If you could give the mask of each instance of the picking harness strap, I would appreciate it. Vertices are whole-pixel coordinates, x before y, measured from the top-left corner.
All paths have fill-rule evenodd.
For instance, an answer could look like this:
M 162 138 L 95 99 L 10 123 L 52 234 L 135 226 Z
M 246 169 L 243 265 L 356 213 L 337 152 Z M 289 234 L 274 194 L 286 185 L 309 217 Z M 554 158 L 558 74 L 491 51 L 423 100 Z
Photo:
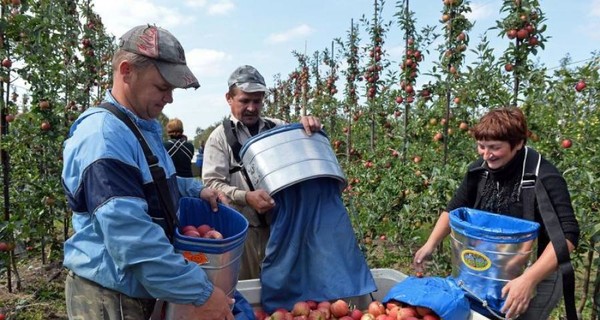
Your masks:
M 240 155 L 239 154 L 242 146 L 237 137 L 237 132 L 234 124 L 232 120 L 228 119 L 224 119 L 222 123 L 224 128 L 224 131 L 228 145 L 231 147 L 236 164 L 228 170 L 230 175 L 236 172 L 241 171 L 242 174 L 251 192 L 255 190 L 249 175 L 243 166 Z M 256 213 L 262 227 L 267 225 L 267 224 L 265 215 Z M 274 122 L 268 119 L 264 119 L 266 129 L 271 129 L 276 126 Z
M 159 162 L 157 157 L 153 153 L 139 129 L 131 119 L 122 111 L 110 103 L 106 102 L 98 106 L 99 107 L 107 110 L 113 114 L 119 119 L 126 124 L 136 137 L 143 150 L 150 170 L 153 178 L 153 183 L 157 189 L 167 228 L 165 231 L 167 236 L 171 242 L 173 241 L 174 231 L 179 223 L 175 210 L 167 182 L 165 171 L 158 164 Z

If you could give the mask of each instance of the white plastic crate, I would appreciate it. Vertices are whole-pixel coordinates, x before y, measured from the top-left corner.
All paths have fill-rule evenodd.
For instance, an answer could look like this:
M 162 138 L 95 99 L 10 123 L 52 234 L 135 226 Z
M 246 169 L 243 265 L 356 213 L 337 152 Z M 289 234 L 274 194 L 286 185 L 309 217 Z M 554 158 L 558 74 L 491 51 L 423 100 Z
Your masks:
M 356 297 L 347 298 L 343 299 L 347 301 L 351 304 L 357 306 L 361 309 L 366 309 L 368 305 L 373 299 L 381 301 L 393 286 L 407 277 L 406 275 L 399 271 L 391 269 L 380 268 L 382 269 L 370 269 L 375 280 L 378 290 L 372 294 L 372 299 L 370 294 Z M 240 280 L 237 284 L 237 289 L 248 301 L 253 307 L 260 307 L 260 301 L 261 285 L 259 279 L 252 279 L 250 280 Z M 468 320 L 488 320 L 490 319 L 476 312 L 472 311 Z

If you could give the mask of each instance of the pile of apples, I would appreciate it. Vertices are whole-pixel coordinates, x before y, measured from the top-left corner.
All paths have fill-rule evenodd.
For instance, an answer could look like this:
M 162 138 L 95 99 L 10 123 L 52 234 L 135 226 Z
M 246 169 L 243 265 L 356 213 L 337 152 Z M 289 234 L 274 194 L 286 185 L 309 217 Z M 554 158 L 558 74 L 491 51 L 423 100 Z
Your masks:
M 180 233 L 186 236 L 195 238 L 218 239 L 223 239 L 223 235 L 208 224 L 203 224 L 198 226 L 191 225 L 187 225 L 180 228 Z
M 333 302 L 327 301 L 318 302 L 314 301 L 301 301 L 296 303 L 291 311 L 282 308 L 276 310 L 270 315 L 260 309 L 255 309 L 255 316 L 257 320 L 331 320 L 335 319 L 340 320 L 416 320 L 420 319 L 425 320 L 440 320 L 440 317 L 427 307 L 413 306 L 397 301 L 390 301 L 385 306 L 379 301 L 372 301 L 364 311 L 355 306 L 351 306 L 344 300 L 340 299 Z

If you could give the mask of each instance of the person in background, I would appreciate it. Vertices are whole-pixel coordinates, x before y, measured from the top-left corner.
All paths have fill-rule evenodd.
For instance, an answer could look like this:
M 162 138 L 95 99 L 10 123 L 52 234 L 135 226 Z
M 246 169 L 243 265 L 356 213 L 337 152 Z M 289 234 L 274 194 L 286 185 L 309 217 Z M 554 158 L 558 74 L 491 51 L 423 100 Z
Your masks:
M 202 175 L 203 159 L 204 153 L 204 149 L 205 145 L 204 141 L 200 141 L 200 144 L 198 148 L 195 165 L 196 165 L 200 178 Z
M 271 210 L 276 204 L 267 191 L 261 189 L 252 190 L 239 169 L 240 165 L 236 160 L 231 147 L 228 143 L 224 125 L 222 123 L 211 133 L 206 142 L 204 152 L 202 178 L 205 185 L 223 192 L 232 201 L 231 205 L 248 219 L 250 226 L 245 243 L 239 275 L 239 280 L 259 278 L 260 274 L 260 265 L 265 256 L 265 250 L 269 237 L 269 224 L 271 220 Z M 238 142 L 242 145 L 251 137 L 274 127 L 284 125 L 284 121 L 277 119 L 266 118 L 261 116 L 263 101 L 268 90 L 263 77 L 253 66 L 243 65 L 234 70 L 228 80 L 228 91 L 224 96 L 231 109 L 230 123 Z M 302 116 L 300 121 L 309 135 L 321 129 L 321 124 L 318 118 L 310 116 Z
M 64 244 L 64 265 L 68 270 L 65 286 L 66 305 L 69 319 L 134 319 L 145 320 L 149 319 L 157 299 L 180 304 L 193 305 L 207 319 L 233 319 L 231 308 L 233 301 L 220 289 L 212 285 L 203 269 L 197 264 L 186 261 L 182 255 L 175 252 L 169 240 L 165 226 L 166 215 L 142 148 L 132 131 L 115 115 L 104 108 L 94 107 L 81 114 L 71 127 L 68 139 L 64 142 L 62 181 L 69 205 L 73 212 L 72 224 L 74 233 Z M 217 210 L 217 201 L 220 195 L 216 190 L 202 187 L 198 179 L 176 177 L 174 165 L 162 144 L 162 128 L 157 119 L 165 106 L 173 101 L 173 89 L 199 87 L 198 81 L 187 66 L 183 48 L 176 38 L 166 30 L 152 25 L 143 25 L 132 28 L 122 36 L 112 61 L 114 83 L 103 100 L 131 119 L 141 132 L 166 175 L 175 210 L 180 196 L 200 197 L 210 202 L 213 210 Z
M 177 118 L 169 120 L 166 126 L 167 133 L 170 139 L 164 142 L 164 146 L 172 160 L 175 166 L 177 176 L 182 177 L 193 177 L 192 170 L 192 160 L 194 153 L 194 147 L 192 143 L 188 141 L 186 136 L 183 133 L 183 124 L 181 120 Z
M 482 188 L 478 188 L 478 181 L 471 181 L 473 176 L 467 174 L 445 210 L 441 214 L 433 230 L 425 244 L 415 253 L 414 263 L 419 271 L 424 261 L 450 232 L 449 212 L 460 207 L 466 207 L 521 218 L 525 216 L 520 190 L 528 131 L 525 116 L 519 108 L 500 108 L 489 111 L 472 130 L 481 159 L 469 166 L 470 170 L 482 165 L 489 175 Z M 506 298 L 502 312 L 509 318 L 528 319 L 547 319 L 562 297 L 562 276 L 557 270 L 558 265 L 557 256 L 544 226 L 537 204 L 534 219 L 542 226 L 538 240 L 538 259 L 518 277 L 508 282 L 502 290 L 502 295 Z M 542 157 L 537 180 L 545 185 L 566 240 L 569 253 L 577 246 L 579 237 L 579 227 L 572 206 L 566 182 L 554 165 Z

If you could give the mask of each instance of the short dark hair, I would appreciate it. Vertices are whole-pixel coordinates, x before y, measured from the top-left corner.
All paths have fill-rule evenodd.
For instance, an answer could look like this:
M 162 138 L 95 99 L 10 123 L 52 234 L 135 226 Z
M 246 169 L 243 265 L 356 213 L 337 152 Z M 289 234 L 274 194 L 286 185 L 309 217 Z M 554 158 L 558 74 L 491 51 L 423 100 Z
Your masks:
M 508 142 L 512 148 L 513 148 L 522 141 L 526 145 L 528 133 L 527 123 L 524 115 L 521 109 L 514 107 L 503 107 L 490 111 L 481 118 L 478 124 L 473 127 L 472 132 L 474 138 L 479 141 L 486 141 L 495 140 Z

